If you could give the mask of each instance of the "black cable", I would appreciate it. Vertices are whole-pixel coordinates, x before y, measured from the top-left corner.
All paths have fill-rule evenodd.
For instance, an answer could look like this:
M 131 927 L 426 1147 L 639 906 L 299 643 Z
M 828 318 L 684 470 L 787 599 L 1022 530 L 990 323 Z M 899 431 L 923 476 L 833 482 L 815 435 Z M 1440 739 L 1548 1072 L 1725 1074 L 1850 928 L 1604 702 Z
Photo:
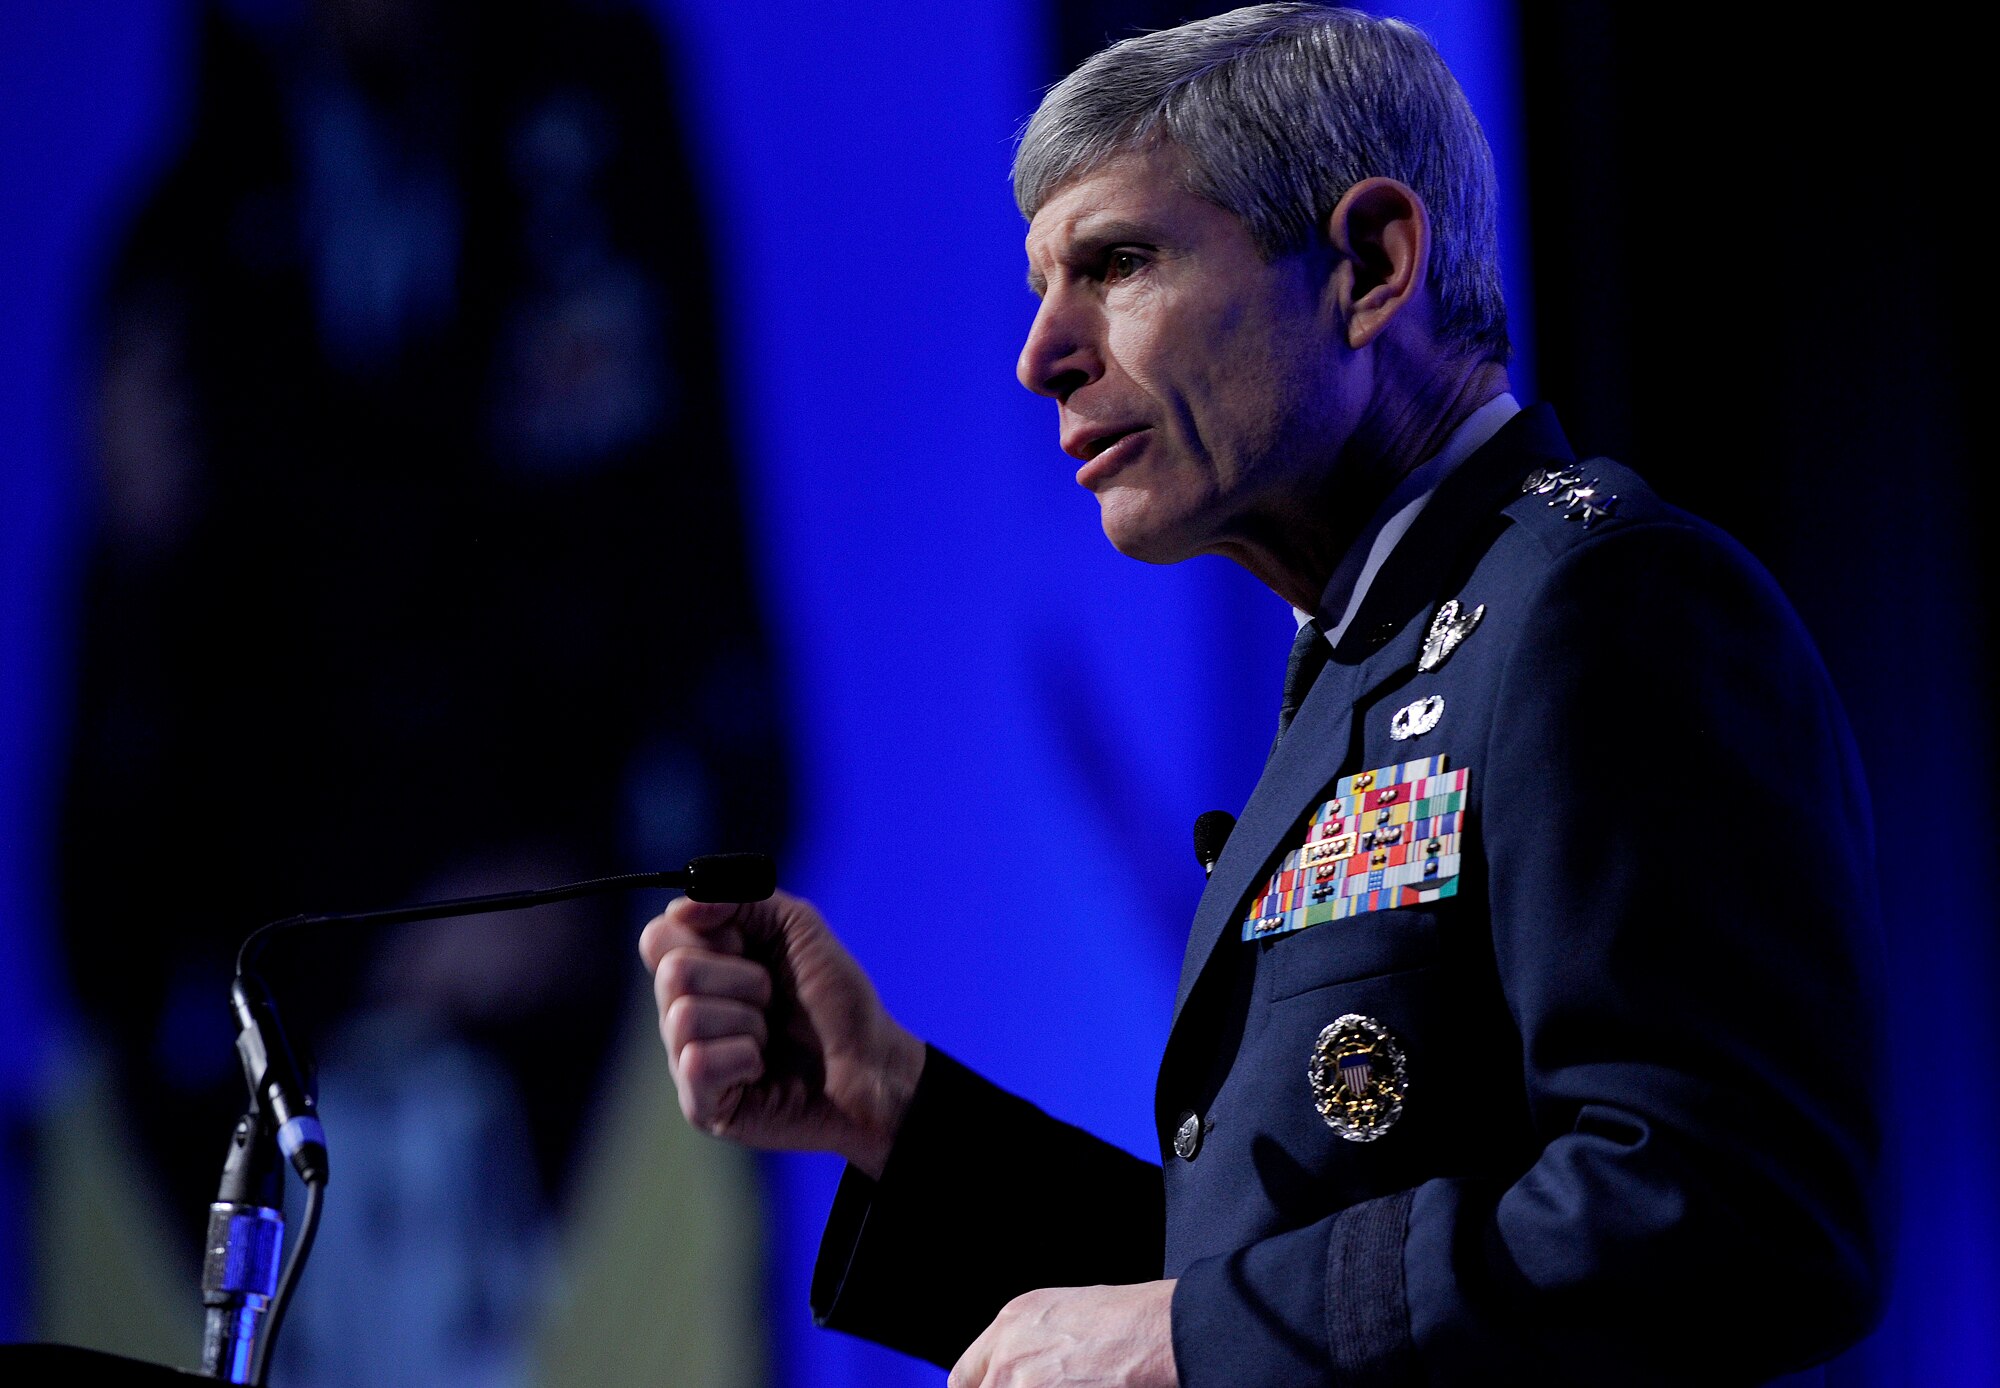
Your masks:
M 264 1384 L 268 1360 L 272 1353 L 301 1270 L 311 1250 L 320 1220 L 325 1186 L 322 1181 L 306 1184 L 306 1201 L 298 1236 L 286 1257 L 267 1317 L 266 1327 L 259 1343 L 249 1382 L 257 1388 Z
M 260 955 L 271 932 L 326 924 L 383 925 L 527 908 L 605 892 L 653 887 L 684 888 L 692 899 L 703 902 L 750 902 L 768 899 L 776 888 L 776 868 L 769 856 L 752 853 L 709 854 L 692 859 L 684 870 L 643 872 L 609 876 L 544 889 L 515 891 L 354 913 L 291 917 L 263 924 L 244 938 L 237 957 L 237 975 L 246 974 Z
M 687 872 L 655 871 L 610 876 L 544 889 L 513 891 L 438 902 L 352 913 L 311 916 L 300 915 L 269 922 L 250 932 L 238 950 L 236 973 L 242 974 L 249 970 L 264 950 L 266 937 L 275 931 L 329 924 L 388 924 L 519 909 L 612 890 L 685 885 Z

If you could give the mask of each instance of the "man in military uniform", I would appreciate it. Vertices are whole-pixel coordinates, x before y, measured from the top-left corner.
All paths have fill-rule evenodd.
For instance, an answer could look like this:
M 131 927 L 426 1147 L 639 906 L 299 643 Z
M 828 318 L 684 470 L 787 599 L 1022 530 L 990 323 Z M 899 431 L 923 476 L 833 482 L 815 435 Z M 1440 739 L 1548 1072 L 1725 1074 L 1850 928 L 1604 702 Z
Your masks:
M 1763 1381 L 1825 1360 L 1869 1326 L 1882 1296 L 1875 1021 L 1864 978 L 1873 924 L 1869 813 L 1844 719 L 1807 637 L 1769 577 L 1730 540 L 1663 502 L 1619 464 L 1576 460 L 1547 408 L 1520 409 L 1508 391 L 1489 156 L 1461 93 L 1421 34 L 1356 13 L 1282 4 L 1121 42 L 1053 89 L 1023 136 L 1015 170 L 1039 310 L 1019 360 L 1022 383 L 1058 402 L 1063 441 L 1119 550 L 1152 563 L 1224 553 L 1299 610 L 1277 744 L 1197 908 L 1155 1103 L 1161 1167 L 1143 1163 L 1005 1094 L 901 1029 L 811 906 L 787 896 L 745 909 L 676 902 L 641 936 L 684 1113 L 703 1129 L 755 1145 L 833 1149 L 849 1158 L 812 1289 L 820 1321 L 953 1365 L 953 1386 Z

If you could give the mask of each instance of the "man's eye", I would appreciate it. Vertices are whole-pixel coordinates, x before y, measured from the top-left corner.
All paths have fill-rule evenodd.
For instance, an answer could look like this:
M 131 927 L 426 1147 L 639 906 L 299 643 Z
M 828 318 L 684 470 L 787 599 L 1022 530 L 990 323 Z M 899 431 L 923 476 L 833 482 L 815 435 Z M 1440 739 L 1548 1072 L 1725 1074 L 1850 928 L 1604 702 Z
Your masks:
M 1107 256 L 1104 265 L 1104 277 L 1107 282 L 1114 282 L 1128 278 L 1139 270 L 1144 262 L 1136 252 L 1116 251 Z

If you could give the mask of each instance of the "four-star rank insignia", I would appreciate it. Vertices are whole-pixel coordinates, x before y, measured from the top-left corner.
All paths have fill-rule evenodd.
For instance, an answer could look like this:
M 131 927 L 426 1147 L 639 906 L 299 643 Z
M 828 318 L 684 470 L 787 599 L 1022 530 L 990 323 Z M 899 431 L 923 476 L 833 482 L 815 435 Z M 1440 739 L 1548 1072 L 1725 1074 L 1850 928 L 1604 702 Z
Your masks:
M 1340 778 L 1335 795 L 1312 812 L 1301 844 L 1287 852 L 1261 888 L 1251 896 L 1241 930 L 1244 941 L 1263 939 L 1377 910 L 1415 906 L 1457 895 L 1470 770 L 1450 770 L 1442 755 Z
M 1564 520 L 1580 520 L 1586 529 L 1601 519 L 1614 513 L 1619 499 L 1617 495 L 1603 492 L 1600 479 L 1592 478 L 1586 483 L 1583 474 L 1575 466 L 1565 465 L 1553 468 L 1536 469 L 1528 474 L 1521 487 L 1522 495 L 1539 495 L 1549 497 L 1548 507 L 1562 507 Z
M 1458 646 L 1477 628 L 1486 610 L 1484 604 L 1464 613 L 1456 598 L 1447 600 L 1439 607 L 1426 634 L 1418 661 L 1418 671 L 1428 673 L 1440 667 Z
M 1371 1143 L 1386 1134 L 1401 1116 L 1408 1090 L 1407 1065 L 1403 1049 L 1389 1029 L 1376 1019 L 1349 1012 L 1322 1029 L 1314 1045 L 1308 1072 L 1315 1105 L 1324 1120 L 1343 1140 Z
M 1536 469 L 1530 472 L 1522 484 L 1521 491 L 1523 495 L 1537 494 L 1546 496 L 1569 487 L 1577 485 L 1583 481 L 1582 474 L 1573 467 L 1560 466 L 1552 469 Z
M 1611 514 L 1615 509 L 1619 499 L 1617 495 L 1602 492 L 1597 478 L 1586 485 L 1571 486 L 1555 501 L 1549 502 L 1551 506 L 1561 503 L 1566 507 L 1563 514 L 1565 520 L 1581 520 L 1586 529 L 1599 519 Z

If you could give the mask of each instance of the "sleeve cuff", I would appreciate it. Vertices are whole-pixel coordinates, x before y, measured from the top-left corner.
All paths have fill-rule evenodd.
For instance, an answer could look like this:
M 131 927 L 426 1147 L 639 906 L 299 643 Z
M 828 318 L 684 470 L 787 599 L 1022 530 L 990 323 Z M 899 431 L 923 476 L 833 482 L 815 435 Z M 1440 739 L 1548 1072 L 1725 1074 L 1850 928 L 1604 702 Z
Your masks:
M 1334 1217 L 1328 1254 L 1326 1319 L 1331 1356 L 1338 1383 L 1387 1387 L 1418 1381 L 1405 1274 L 1405 1246 L 1414 1191 L 1406 1191 L 1350 1207 Z
M 1325 1220 L 1190 1265 L 1177 1281 L 1172 1306 L 1172 1336 L 1180 1388 L 1278 1388 L 1330 1379 L 1346 1388 L 1389 1388 L 1418 1381 L 1405 1292 L 1403 1247 L 1412 1193 L 1404 1192 L 1351 1207 Z
M 850 1168 L 842 1177 L 812 1277 L 811 1304 L 816 1324 L 860 1336 L 949 1367 L 1011 1298 L 1036 1287 L 1128 1283 L 1159 1278 L 1163 1255 L 1164 1204 L 1159 1168 L 1052 1117 L 972 1072 L 932 1046 L 927 1048 L 925 1068 L 878 1183 Z
M 853 1334 L 949 1367 L 989 1320 L 955 1307 L 940 1294 L 942 1284 L 954 1280 L 951 1271 L 938 1266 L 937 1224 L 923 1213 L 942 1174 L 951 1171 L 950 1153 L 963 1148 L 970 1115 L 1001 1093 L 949 1056 L 927 1044 L 925 1066 L 878 1183 L 850 1165 L 843 1172 L 813 1270 L 809 1301 L 816 1325 Z

